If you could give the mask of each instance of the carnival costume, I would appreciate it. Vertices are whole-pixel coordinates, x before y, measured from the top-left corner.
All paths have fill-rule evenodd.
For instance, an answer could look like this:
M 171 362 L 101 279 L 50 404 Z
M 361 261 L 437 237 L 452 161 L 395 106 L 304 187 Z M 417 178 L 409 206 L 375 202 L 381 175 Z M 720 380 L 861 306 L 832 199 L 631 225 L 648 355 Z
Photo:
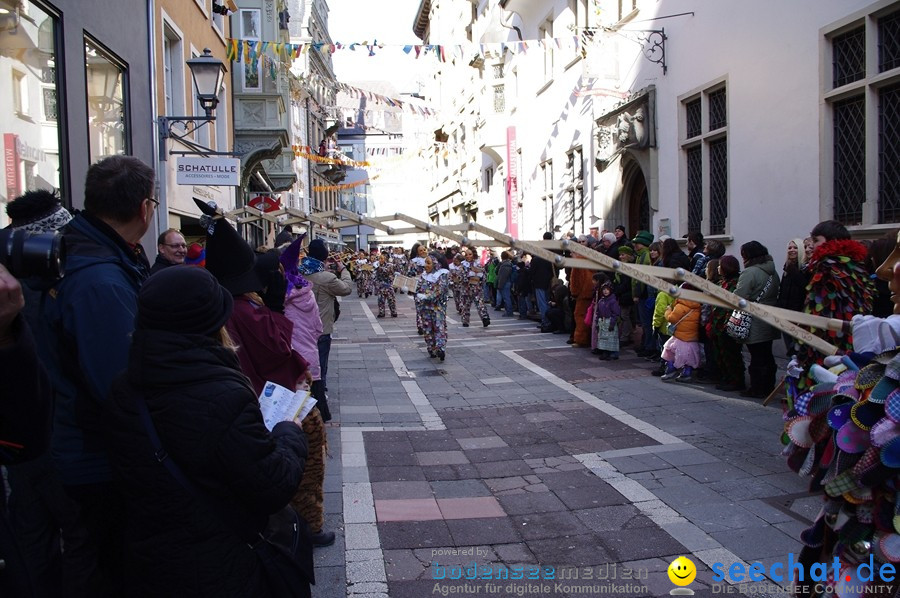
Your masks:
M 484 276 L 484 269 L 480 267 L 474 262 L 464 261 L 461 264 L 462 274 L 464 282 L 464 290 L 461 314 L 462 323 L 464 327 L 469 327 L 471 307 L 474 300 L 484 327 L 487 327 L 490 323 L 490 319 L 485 305 L 484 296 L 482 288 L 482 280 Z
M 408 276 L 412 278 L 417 278 L 424 272 L 425 258 L 417 256 L 409 260 Z M 414 300 L 416 315 L 416 323 L 419 335 L 424 334 L 424 329 L 422 317 L 422 311 L 420 307 L 419 300 L 415 295 Z
M 369 260 L 365 258 L 355 260 L 356 268 L 356 280 L 358 296 L 368 298 L 373 290 L 373 273 Z
M 446 309 L 448 300 L 449 280 L 449 272 L 446 268 L 432 270 L 432 273 L 423 273 L 419 279 L 416 288 L 416 298 L 422 315 L 424 334 L 427 349 L 431 357 L 438 356 L 442 362 L 445 356 L 445 348 L 447 340 Z
M 874 286 L 864 265 L 867 250 L 861 243 L 850 240 L 832 240 L 824 243 L 815 250 L 806 268 L 811 280 L 806 288 L 805 312 L 828 318 L 849 321 L 857 314 L 868 314 L 872 312 Z M 806 373 L 797 380 L 797 392 L 807 391 L 814 383 L 809 376 L 811 366 L 815 363 L 822 364 L 822 356 L 810 346 L 802 345 L 798 356 L 800 365 Z M 853 343 L 852 336 L 841 331 L 815 331 L 820 336 L 838 348 L 839 352 L 849 352 Z
M 882 319 L 871 316 L 854 316 L 852 320 L 854 352 L 824 358 L 824 367 L 814 364 L 808 372 L 801 371 L 793 361 L 789 366 L 787 382 L 793 387 L 802 376 L 812 380 L 813 385 L 789 402 L 785 417 L 785 455 L 792 470 L 811 479 L 811 492 L 824 491 L 824 504 L 813 526 L 801 533 L 802 548 L 800 561 L 808 572 L 814 563 L 826 563 L 828 579 L 819 586 L 834 586 L 839 595 L 863 595 L 859 591 L 848 594 L 840 586 L 867 587 L 865 593 L 895 595 L 896 583 L 882 581 L 877 574 L 882 563 L 900 563 L 900 412 L 900 315 Z M 867 582 L 856 578 L 858 563 L 868 563 L 873 562 L 874 581 Z M 835 579 L 834 560 L 840 564 Z
M 381 318 L 385 316 L 385 304 L 386 302 L 392 317 L 397 317 L 397 313 L 393 280 L 395 269 L 394 264 L 386 261 L 384 264 L 378 264 L 374 274 L 374 281 L 375 291 L 378 298 L 378 317 Z

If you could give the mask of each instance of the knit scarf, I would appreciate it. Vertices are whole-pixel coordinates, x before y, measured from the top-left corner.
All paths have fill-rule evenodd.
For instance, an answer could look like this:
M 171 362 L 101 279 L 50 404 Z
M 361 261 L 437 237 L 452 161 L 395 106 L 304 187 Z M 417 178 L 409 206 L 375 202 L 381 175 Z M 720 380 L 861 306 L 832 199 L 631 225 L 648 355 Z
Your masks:
M 325 263 L 319 260 L 308 256 L 302 259 L 299 268 L 300 275 L 308 276 L 325 270 Z

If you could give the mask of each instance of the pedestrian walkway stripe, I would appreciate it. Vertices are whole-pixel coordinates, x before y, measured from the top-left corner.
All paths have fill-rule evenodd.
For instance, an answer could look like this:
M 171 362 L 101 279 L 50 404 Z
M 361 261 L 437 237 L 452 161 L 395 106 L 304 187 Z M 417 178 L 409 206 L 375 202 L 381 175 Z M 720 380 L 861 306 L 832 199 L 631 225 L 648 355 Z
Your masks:
M 518 354 L 514 349 L 499 352 L 532 372 L 537 374 L 554 385 L 613 418 L 621 423 L 638 431 L 663 445 L 678 444 L 683 443 L 682 440 L 648 423 L 633 416 L 562 379 Z
M 374 330 L 377 335 L 385 335 L 385 332 L 381 325 L 378 322 L 368 305 L 365 301 L 360 301 L 360 303 L 366 316 Z

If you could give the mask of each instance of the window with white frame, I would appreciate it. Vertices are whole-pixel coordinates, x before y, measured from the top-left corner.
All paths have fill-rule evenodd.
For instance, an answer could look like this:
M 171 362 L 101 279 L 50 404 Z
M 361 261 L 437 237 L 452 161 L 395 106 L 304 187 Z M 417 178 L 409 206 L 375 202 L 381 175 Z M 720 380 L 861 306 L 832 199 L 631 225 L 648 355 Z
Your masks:
M 483 186 L 482 190 L 486 193 L 488 193 L 493 185 L 494 173 L 494 168 L 492 167 L 484 168 Z
M 900 2 L 883 2 L 872 5 L 856 19 L 826 32 L 823 91 L 826 114 L 824 162 L 822 166 L 829 179 L 823 192 L 830 206 L 825 215 L 848 225 L 874 225 L 900 222 Z
M 240 29 L 241 39 L 253 42 L 260 40 L 261 30 L 261 10 L 257 9 L 242 9 L 239 11 L 240 21 Z M 242 81 L 242 88 L 244 91 L 251 90 L 260 90 L 260 84 L 259 61 L 257 56 L 257 60 L 249 64 L 241 61 Z
M 26 78 L 23 72 L 13 69 L 12 74 L 13 108 L 17 115 L 23 116 L 28 114 L 28 99 Z
M 727 89 L 725 82 L 718 82 L 697 93 L 681 98 L 680 122 L 682 159 L 681 169 L 682 175 L 682 203 L 687 222 L 682 222 L 689 232 L 701 232 L 705 235 L 726 235 L 729 207 L 728 194 Z
M 167 23 L 163 24 L 163 66 L 164 72 L 163 83 L 165 100 L 165 115 L 185 115 L 184 63 L 182 38 L 175 29 Z
M 545 219 L 546 231 L 553 231 L 555 224 L 555 207 L 553 177 L 553 167 L 552 160 L 548 160 L 540 164 L 540 178 L 539 183 L 543 189 L 541 198 L 544 203 Z
M 583 152 L 581 147 L 577 147 L 567 153 L 566 176 L 566 184 L 567 202 L 566 207 L 567 219 L 571 221 L 575 230 L 583 230 L 584 211 L 583 174 Z
M 538 33 L 538 37 L 543 43 L 543 67 L 544 81 L 548 81 L 553 78 L 554 70 L 554 53 L 553 28 L 552 15 L 539 28 Z
M 226 97 L 227 88 L 223 87 L 218 96 L 218 102 L 215 112 L 215 143 L 209 147 L 218 151 L 228 151 L 228 119 Z
M 220 35 L 224 36 L 225 29 L 224 20 L 224 15 L 217 12 L 213 12 L 211 16 L 212 24 L 213 26 Z

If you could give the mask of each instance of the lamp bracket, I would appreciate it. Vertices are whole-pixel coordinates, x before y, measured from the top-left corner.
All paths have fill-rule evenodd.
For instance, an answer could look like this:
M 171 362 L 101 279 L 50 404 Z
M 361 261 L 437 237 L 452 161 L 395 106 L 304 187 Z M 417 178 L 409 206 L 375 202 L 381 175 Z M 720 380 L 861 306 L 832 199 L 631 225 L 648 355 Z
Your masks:
M 215 116 L 210 115 L 208 116 L 162 116 L 158 117 L 159 136 L 160 138 L 159 157 L 160 161 L 166 161 L 167 156 L 165 139 L 174 138 L 191 147 L 197 148 L 208 149 L 199 146 L 186 138 L 205 125 L 215 121 Z M 177 124 L 181 124 L 185 130 L 181 135 L 174 132 L 173 127 Z M 199 152 L 204 153 L 212 152 L 212 149 L 207 152 Z M 188 128 L 189 123 L 192 127 Z

